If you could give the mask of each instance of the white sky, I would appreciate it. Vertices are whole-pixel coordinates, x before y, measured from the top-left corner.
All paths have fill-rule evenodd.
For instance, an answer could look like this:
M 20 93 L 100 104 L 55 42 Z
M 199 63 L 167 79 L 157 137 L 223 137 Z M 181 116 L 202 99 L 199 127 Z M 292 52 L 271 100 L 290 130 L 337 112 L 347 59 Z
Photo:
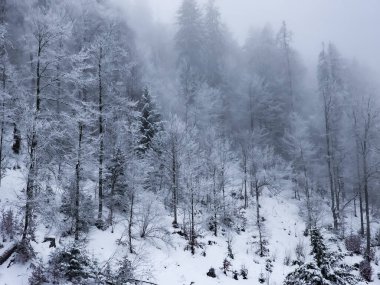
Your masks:
M 380 0 L 216 0 L 216 4 L 220 7 L 222 18 L 239 42 L 243 43 L 250 27 L 261 27 L 269 22 L 276 31 L 284 19 L 294 34 L 294 45 L 301 54 L 306 63 L 314 63 L 320 50 L 322 41 L 332 41 L 345 57 L 358 59 L 380 74 Z M 149 7 L 154 18 L 159 21 L 170 24 L 175 24 L 176 11 L 182 0 L 117 0 L 124 3 L 131 1 Z M 197 0 L 202 4 L 207 0 Z

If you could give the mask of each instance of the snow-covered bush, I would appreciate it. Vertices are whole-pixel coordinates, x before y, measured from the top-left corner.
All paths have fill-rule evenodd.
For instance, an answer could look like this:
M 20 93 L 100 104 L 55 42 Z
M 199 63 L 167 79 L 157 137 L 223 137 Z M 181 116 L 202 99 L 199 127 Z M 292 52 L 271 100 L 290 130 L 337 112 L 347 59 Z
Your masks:
M 157 239 L 167 241 L 169 233 L 164 226 L 162 222 L 164 214 L 163 209 L 157 205 L 156 200 L 157 202 L 157 196 L 149 192 L 145 194 L 144 199 L 141 203 L 138 214 L 137 222 L 139 229 L 139 237 L 147 239 Z
M 116 284 L 123 284 L 126 282 L 130 281 L 134 276 L 134 272 L 132 264 L 130 260 L 126 257 L 124 257 L 119 263 L 119 267 L 117 271 L 116 278 Z
M 284 258 L 283 263 L 284 265 L 289 266 L 291 262 L 291 251 L 289 250 L 287 250 L 286 249 Z
M 362 245 L 362 241 L 360 236 L 358 235 L 353 235 L 353 234 L 351 235 L 346 237 L 345 241 L 345 245 L 347 250 L 356 254 L 360 254 L 361 253 Z
M 10 209 L 2 211 L 2 215 L 0 224 L 0 228 L 2 235 L 3 242 L 7 241 L 7 237 L 12 240 L 13 240 L 15 233 L 17 229 L 17 225 L 15 221 L 15 217 L 13 209 L 10 208 Z
M 240 270 L 240 275 L 241 275 L 243 279 L 248 279 L 248 270 L 243 264 Z
M 373 243 L 378 246 L 380 245 L 380 228 L 378 229 L 377 230 L 374 236 L 374 240 Z
M 311 285 L 328 285 L 332 284 L 339 285 L 359 285 L 362 279 L 352 274 L 353 268 L 344 263 L 343 260 L 344 256 L 342 254 L 338 254 L 328 251 L 324 243 L 322 235 L 318 229 L 315 228 L 310 231 L 312 251 L 314 258 L 314 260 L 303 265 L 302 265 L 294 271 L 287 275 L 284 282 L 284 285 L 302 285 L 306 284 Z
M 36 254 L 28 239 L 23 239 L 18 245 L 16 251 L 16 255 L 14 261 L 18 263 L 24 263 L 32 259 L 36 256 Z
M 97 277 L 99 270 L 98 266 L 96 261 L 90 258 L 88 253 L 80 243 L 74 243 L 66 247 L 59 249 L 51 255 L 50 264 L 48 271 L 55 281 L 62 282 L 63 280 L 67 280 L 79 284 L 87 284 L 86 281 L 91 282 Z
M 234 255 L 232 251 L 232 237 L 230 236 L 228 236 L 227 243 L 228 257 L 232 259 L 234 259 Z
M 207 276 L 214 278 L 216 278 L 216 275 L 215 270 L 212 266 L 207 273 Z
M 266 282 L 266 279 L 263 273 L 261 272 L 258 279 L 259 283 L 263 284 L 264 283 Z
M 265 270 L 270 273 L 274 272 L 273 271 L 273 267 L 272 260 L 268 259 L 267 258 L 266 263 Z
M 305 250 L 305 246 L 303 240 L 300 239 L 296 245 L 295 249 L 295 253 L 297 261 L 302 262 L 304 262 L 306 254 Z
M 224 274 L 228 274 L 226 273 L 230 270 L 231 264 L 231 263 L 226 257 L 223 261 L 222 268 Z
M 40 259 L 36 264 L 32 264 L 31 267 L 33 270 L 31 275 L 28 280 L 29 281 L 29 285 L 41 285 L 46 283 L 49 282 L 49 281 L 46 275 L 46 269 L 44 265 Z

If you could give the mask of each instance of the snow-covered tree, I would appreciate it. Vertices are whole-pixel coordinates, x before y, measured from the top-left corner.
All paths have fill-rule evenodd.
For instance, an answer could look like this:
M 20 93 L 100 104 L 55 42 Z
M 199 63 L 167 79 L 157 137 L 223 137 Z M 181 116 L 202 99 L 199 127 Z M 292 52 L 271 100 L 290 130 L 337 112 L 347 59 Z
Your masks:
M 320 284 L 324 285 L 333 284 L 343 285 L 348 284 L 364 284 L 360 278 L 352 274 L 352 267 L 344 263 L 342 254 L 329 252 L 324 242 L 323 238 L 319 229 L 313 227 L 310 231 L 311 244 L 312 250 L 311 254 L 312 254 L 315 260 L 302 265 L 293 272 L 287 275 L 284 282 L 284 285 L 289 285 Z

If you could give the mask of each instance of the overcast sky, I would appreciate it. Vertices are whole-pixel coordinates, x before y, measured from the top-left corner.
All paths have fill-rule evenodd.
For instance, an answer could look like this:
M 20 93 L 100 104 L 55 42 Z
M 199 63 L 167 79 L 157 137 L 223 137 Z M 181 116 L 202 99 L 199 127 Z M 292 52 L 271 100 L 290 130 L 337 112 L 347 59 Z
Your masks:
M 268 23 L 277 30 L 283 20 L 287 21 L 288 27 L 294 32 L 294 45 L 307 63 L 314 63 L 321 48 L 321 42 L 333 41 L 344 56 L 350 58 L 356 58 L 364 63 L 380 74 L 380 0 L 215 0 L 220 9 L 224 21 L 240 43 L 244 42 L 250 27 L 260 27 Z M 148 6 L 155 20 L 170 24 L 175 24 L 176 11 L 182 0 L 117 0 L 122 2 L 133 1 L 140 4 L 144 2 Z M 197 1 L 202 5 L 206 0 Z

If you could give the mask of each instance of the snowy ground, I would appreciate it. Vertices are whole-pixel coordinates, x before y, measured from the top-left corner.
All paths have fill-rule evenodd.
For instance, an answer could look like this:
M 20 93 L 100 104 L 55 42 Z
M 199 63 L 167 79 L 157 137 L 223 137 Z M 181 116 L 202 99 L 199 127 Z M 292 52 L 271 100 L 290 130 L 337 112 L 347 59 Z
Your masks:
M 227 256 L 227 232 L 215 238 L 210 232 L 203 231 L 203 236 L 198 241 L 203 247 L 197 249 L 195 255 L 191 255 L 190 251 L 184 250 L 187 242 L 170 227 L 171 218 L 167 216 L 163 218 L 162 223 L 168 225 L 167 229 L 171 232 L 170 244 L 157 241 L 136 241 L 135 249 L 139 254 L 134 256 L 134 263 L 141 278 L 162 285 L 208 285 L 219 284 L 226 285 L 238 283 L 245 284 L 259 284 L 258 280 L 261 272 L 269 282 L 264 284 L 281 285 L 285 276 L 296 267 L 283 264 L 285 257 L 291 255 L 291 260 L 295 259 L 295 246 L 301 242 L 305 245 L 306 260 L 310 259 L 309 238 L 303 235 L 305 224 L 299 214 L 299 201 L 292 199 L 290 191 L 283 191 L 276 196 L 263 195 L 261 205 L 262 215 L 265 219 L 265 237 L 268 241 L 269 254 L 265 257 L 260 257 L 255 253 L 257 249 L 257 230 L 254 223 L 256 218 L 254 209 L 250 208 L 244 213 L 247 223 L 245 230 L 233 234 L 232 245 L 232 250 L 234 257 L 231 261 L 231 270 L 225 275 L 221 269 L 223 261 Z M 116 240 L 122 237 L 125 230 L 124 222 L 119 222 L 112 234 L 110 229 L 103 231 L 93 228 L 87 236 L 89 252 L 106 266 L 107 262 L 121 257 L 127 252 L 125 247 L 116 244 Z M 23 186 L 24 179 L 19 171 L 12 171 L 2 182 L 0 208 L 5 208 L 18 202 L 18 196 Z M 7 268 L 8 262 L 0 266 L 0 285 L 9 285 L 28 284 L 28 277 L 31 271 L 29 264 L 21 265 L 16 264 Z M 42 243 L 43 238 L 50 230 L 42 228 L 38 230 L 37 242 L 32 245 L 38 253 L 39 257 L 46 261 L 53 249 L 49 249 L 49 243 Z M 248 269 L 248 279 L 244 280 L 239 276 L 238 282 L 232 278 L 232 271 L 239 271 L 243 265 Z M 211 267 L 215 268 L 217 278 L 211 278 L 205 275 Z M 380 284 L 377 275 L 379 267 L 373 264 L 375 273 L 373 277 L 374 281 L 372 284 Z M 350 263 L 359 262 L 360 258 L 355 256 L 349 259 Z M 266 267 L 270 262 L 273 266 L 271 273 L 267 271 Z M 351 217 L 347 220 L 353 225 L 358 222 Z M 4 243 L 5 247 L 0 250 L 0 254 L 11 243 Z M 328 244 L 333 247 L 338 245 Z

